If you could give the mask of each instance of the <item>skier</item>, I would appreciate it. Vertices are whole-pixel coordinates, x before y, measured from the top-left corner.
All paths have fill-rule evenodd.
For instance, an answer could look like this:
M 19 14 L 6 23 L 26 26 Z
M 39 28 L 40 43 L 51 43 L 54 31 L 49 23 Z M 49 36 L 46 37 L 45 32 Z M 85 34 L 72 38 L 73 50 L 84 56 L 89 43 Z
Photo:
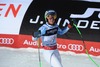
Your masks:
M 57 48 L 57 41 L 56 43 L 57 34 L 63 35 L 65 33 L 71 28 L 72 28 L 72 23 L 67 25 L 68 26 L 63 29 L 60 29 L 56 23 L 55 21 L 57 17 L 57 13 L 53 10 L 48 10 L 46 11 L 44 16 L 45 16 L 46 23 L 41 26 L 38 30 L 37 32 L 34 32 L 33 39 L 35 41 L 39 38 L 41 37 L 43 49 L 43 56 L 47 62 L 52 66 L 50 67 L 63 67 L 61 60 L 61 57 Z

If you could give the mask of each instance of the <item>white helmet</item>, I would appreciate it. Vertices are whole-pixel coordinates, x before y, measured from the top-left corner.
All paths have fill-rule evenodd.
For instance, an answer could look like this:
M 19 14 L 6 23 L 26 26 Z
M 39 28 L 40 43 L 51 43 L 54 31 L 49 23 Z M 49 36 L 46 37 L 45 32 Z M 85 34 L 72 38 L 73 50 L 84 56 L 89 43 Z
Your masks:
M 47 18 L 46 20 L 47 16 L 52 15 L 53 15 L 55 20 L 57 17 L 57 13 L 53 10 L 48 10 L 47 12 L 46 10 L 44 17 L 47 22 Z

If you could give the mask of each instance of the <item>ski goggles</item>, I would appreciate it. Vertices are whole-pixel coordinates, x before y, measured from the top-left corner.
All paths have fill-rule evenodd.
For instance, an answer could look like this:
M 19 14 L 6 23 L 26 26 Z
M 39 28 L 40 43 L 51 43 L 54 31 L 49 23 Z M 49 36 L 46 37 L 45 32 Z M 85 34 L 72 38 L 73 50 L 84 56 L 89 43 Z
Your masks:
M 53 12 L 51 12 L 47 14 L 47 16 L 48 18 L 51 14 L 52 18 L 53 16 L 55 20 L 57 17 L 57 15 Z

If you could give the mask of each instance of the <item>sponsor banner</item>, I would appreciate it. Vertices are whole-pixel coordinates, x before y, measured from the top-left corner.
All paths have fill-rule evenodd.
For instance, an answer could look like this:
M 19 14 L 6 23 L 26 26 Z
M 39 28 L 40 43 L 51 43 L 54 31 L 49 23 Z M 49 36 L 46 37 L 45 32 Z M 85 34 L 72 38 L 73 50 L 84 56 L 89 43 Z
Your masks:
M 59 50 L 67 51 L 71 51 L 77 53 L 85 53 L 84 46 L 83 42 L 80 40 L 73 40 L 63 39 L 59 39 L 58 37 L 57 41 L 58 39 L 58 46 Z M 89 52 L 89 54 L 97 56 L 100 56 L 100 42 L 97 42 L 85 41 L 86 47 Z
M 75 1 L 80 1 L 91 2 L 95 2 L 100 3 L 100 0 L 72 0 Z
M 22 22 L 22 24 L 20 30 L 20 34 L 32 35 L 33 32 L 38 30 L 39 27 L 46 23 L 44 18 L 44 14 L 46 10 L 52 9 L 56 11 L 57 12 L 57 16 L 56 23 L 60 26 L 58 27 L 62 28 L 64 27 L 68 25 L 66 24 L 71 22 L 70 19 L 72 18 L 76 19 L 76 24 L 78 28 L 79 28 L 82 33 L 82 36 L 83 34 L 85 40 L 87 41 L 91 41 L 100 42 L 100 41 L 99 37 L 100 39 L 99 33 L 100 35 L 100 6 L 97 5 L 100 5 L 100 3 L 90 2 L 79 1 L 63 0 L 64 1 L 60 0 L 49 1 L 47 0 L 36 0 L 32 2 L 29 7 L 26 13 Z M 58 38 L 71 39 L 75 39 L 80 40 L 80 37 L 77 32 L 75 28 L 74 26 L 73 28 L 68 31 L 69 32 L 61 36 L 58 35 Z M 38 4 L 38 8 L 37 6 Z M 80 9 L 81 7 L 81 11 Z M 59 5 L 60 4 L 62 5 Z
M 32 1 L 33 0 L 0 0 L 0 33 L 5 34 L 19 34 L 20 27 L 23 19 L 24 18 L 24 14 L 25 14 L 29 6 Z
M 32 41 L 32 36 L 28 35 L 9 35 L 3 34 L 1 35 L 0 33 L 0 46 L 3 47 L 1 46 L 16 48 L 28 48 L 28 47 L 32 48 L 36 48 L 37 49 L 38 48 L 37 43 L 38 45 L 37 41 Z M 84 46 L 83 42 L 80 40 L 71 40 L 65 39 L 57 38 L 57 45 L 59 50 L 62 51 L 70 51 L 74 52 L 78 54 L 85 53 Z M 98 42 L 85 41 L 86 47 L 89 52 L 89 54 L 96 56 L 100 56 L 100 43 Z M 41 47 L 43 50 L 42 46 L 42 42 L 41 45 Z
M 13 35 L 9 34 L 11 35 L 5 34 L 0 34 L 0 46 L 10 47 L 15 48 L 25 48 L 29 47 L 34 48 L 36 47 L 37 49 L 37 42 L 32 41 L 32 36 L 24 35 Z
M 51 1 L 45 0 L 0 0 L 0 46 L 10 47 L 15 48 L 26 48 L 28 47 L 37 48 L 37 43 L 36 41 L 32 41 L 32 36 L 33 32 L 38 30 L 39 27 L 45 23 L 46 23 L 44 18 L 44 14 L 46 10 L 52 9 L 56 11 L 57 12 L 57 16 L 56 23 L 60 26 L 58 27 L 62 28 L 68 25 L 66 24 L 71 22 L 70 19 L 72 18 L 76 19 L 76 22 L 77 26 L 80 30 L 81 31 L 86 44 L 86 46 L 89 52 L 89 54 L 93 55 L 98 56 L 100 55 L 100 3 L 96 1 L 96 2 L 91 1 L 89 2 L 83 2 L 86 0 L 81 1 L 81 0 L 78 1 L 78 0 L 73 1 L 69 0 L 55 0 Z M 58 49 L 62 51 L 71 51 L 77 53 L 85 53 L 83 41 L 82 43 L 81 38 L 75 28 L 74 26 L 72 29 L 71 29 L 65 34 L 61 36 L 58 35 L 57 41 Z M 80 9 L 81 7 L 81 11 Z M 42 46 L 42 43 L 41 44 Z
M 78 0 L 78 1 L 82 1 L 93 2 L 100 2 L 100 0 Z M 76 1 L 77 1 L 77 0 L 76 0 Z

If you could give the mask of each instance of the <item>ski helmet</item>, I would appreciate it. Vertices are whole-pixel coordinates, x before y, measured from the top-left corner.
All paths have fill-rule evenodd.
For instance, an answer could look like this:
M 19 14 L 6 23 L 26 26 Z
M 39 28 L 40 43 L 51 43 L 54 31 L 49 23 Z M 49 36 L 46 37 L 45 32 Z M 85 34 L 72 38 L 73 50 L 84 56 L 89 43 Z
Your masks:
M 52 15 L 53 15 L 55 20 L 57 17 L 57 13 L 53 10 L 47 10 L 45 13 L 44 17 L 47 22 L 47 16 Z

